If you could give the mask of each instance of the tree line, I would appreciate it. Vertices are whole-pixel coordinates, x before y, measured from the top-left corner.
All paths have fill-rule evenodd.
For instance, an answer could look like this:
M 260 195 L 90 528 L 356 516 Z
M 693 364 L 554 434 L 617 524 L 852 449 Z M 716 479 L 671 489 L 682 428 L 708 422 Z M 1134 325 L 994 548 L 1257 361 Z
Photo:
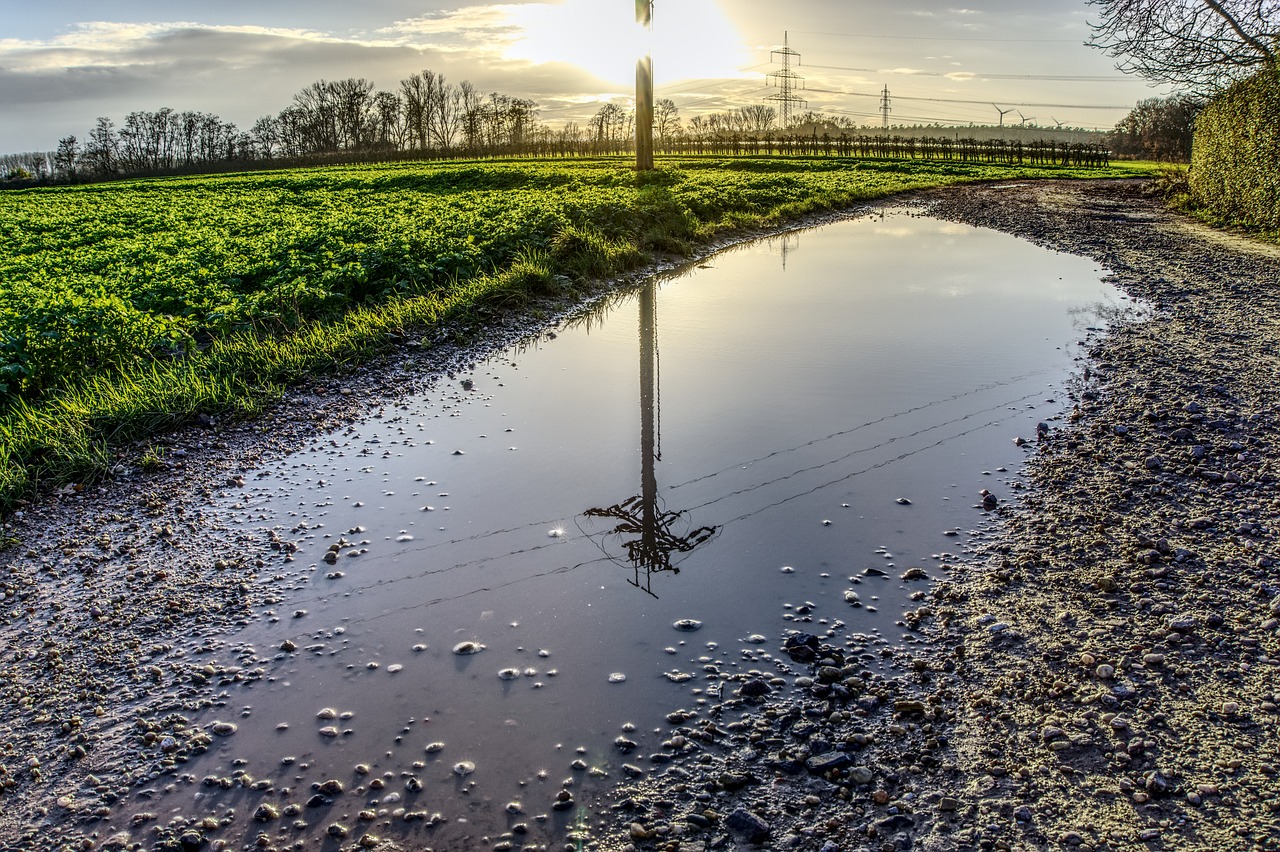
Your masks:
M 536 102 L 500 93 L 481 94 L 468 80 L 455 84 L 426 69 L 401 81 L 396 91 L 381 91 L 364 78 L 314 82 L 298 92 L 280 113 L 261 117 L 246 131 L 212 113 L 167 108 L 129 113 L 120 124 L 101 116 L 85 137 L 62 137 L 55 151 L 0 155 L 0 177 L 12 185 L 106 180 L 124 177 L 332 163 L 495 156 L 591 156 L 628 153 L 633 148 L 634 112 L 615 102 L 604 103 L 582 126 L 573 121 L 555 129 L 539 119 Z M 819 137 L 849 139 L 858 128 L 852 119 L 806 112 L 784 127 L 774 107 L 758 104 L 695 116 L 685 124 L 674 101 L 660 98 L 655 104 L 654 132 L 657 149 L 665 153 L 741 149 L 748 138 L 764 144 L 749 147 L 780 151 L 814 148 Z M 930 127 L 915 135 L 936 135 Z M 809 139 L 807 145 L 782 140 Z

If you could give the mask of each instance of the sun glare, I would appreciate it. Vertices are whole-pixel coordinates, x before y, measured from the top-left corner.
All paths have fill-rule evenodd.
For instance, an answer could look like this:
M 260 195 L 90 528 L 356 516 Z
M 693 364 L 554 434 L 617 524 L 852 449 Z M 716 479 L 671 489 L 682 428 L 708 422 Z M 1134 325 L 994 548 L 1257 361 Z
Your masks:
M 510 22 L 523 32 L 506 51 L 507 58 L 540 63 L 560 62 L 575 65 L 608 82 L 624 87 L 634 85 L 635 61 L 648 49 L 653 57 L 658 85 L 685 79 L 740 76 L 738 69 L 749 63 L 738 33 L 713 0 L 656 0 L 652 33 L 635 24 L 633 3 L 626 0 L 567 0 L 555 5 L 541 3 L 510 7 Z

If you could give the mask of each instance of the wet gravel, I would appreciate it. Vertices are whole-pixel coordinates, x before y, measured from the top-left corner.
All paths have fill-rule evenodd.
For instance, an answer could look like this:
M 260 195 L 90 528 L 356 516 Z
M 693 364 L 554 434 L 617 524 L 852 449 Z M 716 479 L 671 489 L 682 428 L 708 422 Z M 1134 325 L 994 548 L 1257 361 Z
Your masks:
M 615 794 L 594 834 L 606 849 L 992 850 L 1073 849 L 1274 850 L 1280 848 L 1280 715 L 1280 573 L 1277 569 L 1277 429 L 1280 412 L 1280 251 L 1210 231 L 1167 212 L 1133 181 L 973 187 L 918 196 L 931 215 L 1009 232 L 1052 249 L 1091 257 L 1112 271 L 1114 284 L 1151 307 L 1151 316 L 1088 343 L 1069 412 L 1034 442 L 1023 477 L 1028 490 L 995 505 L 999 531 L 975 557 L 956 564 L 906 622 L 930 640 L 873 671 L 823 646 L 786 686 L 742 682 L 712 715 L 672 725 L 693 755 Z
M 1087 341 L 1070 411 L 1027 445 L 1026 489 L 974 510 L 998 522 L 979 554 L 920 579 L 919 607 L 903 619 L 924 641 L 902 648 L 858 648 L 856 638 L 796 633 L 754 668 L 715 678 L 715 703 L 673 709 L 659 752 L 627 755 L 632 780 L 598 802 L 567 788 L 540 808 L 590 807 L 568 848 L 879 850 L 1058 849 L 1280 849 L 1280 739 L 1276 737 L 1280 587 L 1274 524 L 1280 513 L 1275 442 L 1280 395 L 1280 252 L 1210 232 L 1164 211 L 1132 181 L 953 188 L 915 197 L 931 215 L 1004 230 L 1050 248 L 1091 257 L 1114 272 L 1115 284 L 1151 307 L 1151 317 Z M 217 495 L 243 488 L 260 464 L 424 385 L 423 361 L 444 374 L 529 331 L 532 321 L 496 318 L 480 340 L 461 327 L 415 341 L 359 373 L 297 389 L 269 415 L 247 424 L 206 423 L 163 440 L 162 470 L 141 471 L 142 446 L 121 455 L 113 482 L 53 495 L 10 519 L 7 532 L 19 541 L 0 560 L 0 849 L 230 848 L 258 842 L 246 823 L 270 827 L 299 817 L 297 804 L 157 824 L 138 811 L 135 831 L 111 837 L 94 826 L 123 797 L 186 782 L 182 764 L 220 737 L 236 736 L 235 712 L 199 728 L 189 718 L 218 704 L 220 688 L 270 675 L 273 653 L 235 645 L 234 628 L 288 603 L 282 572 L 301 531 L 232 532 L 211 508 Z M 395 848 L 354 819 L 327 824 L 325 848 Z M 489 848 L 521 848 L 519 832 L 490 839 Z M 311 796 L 340 797 L 347 792 L 320 778 Z M 263 831 L 264 849 L 283 841 Z

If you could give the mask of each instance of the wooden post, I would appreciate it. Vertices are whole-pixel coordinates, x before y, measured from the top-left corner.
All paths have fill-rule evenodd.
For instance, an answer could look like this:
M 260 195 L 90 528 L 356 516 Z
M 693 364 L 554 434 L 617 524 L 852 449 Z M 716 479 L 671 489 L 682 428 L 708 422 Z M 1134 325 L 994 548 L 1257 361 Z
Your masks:
M 652 61 L 648 53 L 637 61 L 636 78 L 636 171 L 645 171 L 654 169 L 653 154 L 654 95 Z M 637 23 L 649 28 L 652 18 L 652 0 L 635 0 Z

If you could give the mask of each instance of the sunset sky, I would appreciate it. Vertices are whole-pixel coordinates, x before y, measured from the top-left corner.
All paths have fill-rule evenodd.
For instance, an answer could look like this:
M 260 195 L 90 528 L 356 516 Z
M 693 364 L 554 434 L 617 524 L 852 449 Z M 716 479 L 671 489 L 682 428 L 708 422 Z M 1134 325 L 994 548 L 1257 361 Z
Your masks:
M 380 89 L 396 90 L 401 79 L 424 68 L 443 73 L 451 83 L 469 79 L 483 92 L 496 91 L 532 99 L 540 105 L 539 118 L 554 126 L 587 119 L 606 101 L 630 97 L 636 56 L 645 43 L 628 0 L 550 0 L 482 5 L 432 0 L 219 0 L 215 3 L 186 0 L 54 0 L 12 4 L 0 30 L 0 152 L 52 149 L 67 134 L 85 135 L 100 114 L 120 121 L 128 111 L 169 107 L 214 112 L 246 129 L 259 117 L 285 108 L 295 92 L 317 79 L 368 78 Z M 769 55 L 789 30 L 791 48 L 799 52 L 809 108 L 879 126 L 879 92 L 889 86 L 895 123 L 996 123 L 994 103 L 1011 110 L 1004 122 L 1019 123 L 1019 113 L 1038 124 L 1110 128 L 1140 99 L 1167 93 L 1120 74 L 1106 55 L 1085 46 L 1091 9 L 1081 0 L 970 0 L 962 5 L 935 0 L 657 0 L 651 42 L 659 96 L 675 100 L 683 116 L 753 104 L 769 94 L 764 75 L 773 69 Z

